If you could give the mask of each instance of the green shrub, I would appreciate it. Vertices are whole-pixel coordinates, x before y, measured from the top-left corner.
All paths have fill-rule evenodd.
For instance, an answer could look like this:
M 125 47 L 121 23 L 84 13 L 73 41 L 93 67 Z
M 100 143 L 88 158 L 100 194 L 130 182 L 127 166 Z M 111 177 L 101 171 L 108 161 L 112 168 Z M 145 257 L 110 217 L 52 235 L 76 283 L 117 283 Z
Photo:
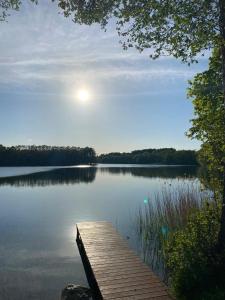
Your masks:
M 220 300 L 225 299 L 225 293 L 224 258 L 216 254 L 216 244 L 219 230 L 220 206 L 215 202 L 204 205 L 202 209 L 196 212 L 190 216 L 186 227 L 182 229 L 170 234 L 164 246 L 164 254 L 169 276 L 169 282 L 174 293 L 177 299 L 208 300 Z

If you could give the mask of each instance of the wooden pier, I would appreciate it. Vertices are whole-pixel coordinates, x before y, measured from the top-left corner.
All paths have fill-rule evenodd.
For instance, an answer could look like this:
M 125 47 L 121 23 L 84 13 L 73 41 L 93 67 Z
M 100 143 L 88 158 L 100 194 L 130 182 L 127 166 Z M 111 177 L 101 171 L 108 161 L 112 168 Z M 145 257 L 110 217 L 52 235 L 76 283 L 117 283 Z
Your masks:
M 129 247 L 126 241 L 122 239 L 122 238 L 114 228 L 111 223 L 105 222 L 83 222 L 77 224 L 77 243 L 84 266 L 88 282 L 95 294 L 94 296 L 97 300 L 101 299 L 108 300 L 115 299 L 145 300 L 143 299 L 167 300 L 171 299 L 168 293 L 167 288 L 153 272 L 141 260 Z

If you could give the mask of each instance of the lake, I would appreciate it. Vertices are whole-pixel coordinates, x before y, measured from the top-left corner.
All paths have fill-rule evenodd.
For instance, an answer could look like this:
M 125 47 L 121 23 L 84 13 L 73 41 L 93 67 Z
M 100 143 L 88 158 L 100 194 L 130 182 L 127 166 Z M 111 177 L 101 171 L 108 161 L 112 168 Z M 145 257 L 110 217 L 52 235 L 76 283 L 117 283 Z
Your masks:
M 0 299 L 38 299 L 55 300 L 60 298 L 61 290 L 68 283 L 87 285 L 85 275 L 76 244 L 76 222 L 85 221 L 106 220 L 112 222 L 134 250 L 139 251 L 137 233 L 137 218 L 140 207 L 144 207 L 146 196 L 151 202 L 151 197 L 162 189 L 165 185 L 175 186 L 181 184 L 185 181 L 187 184 L 198 183 L 196 167 L 133 165 L 97 165 L 99 166 L 59 167 L 20 167 L 0 168 Z

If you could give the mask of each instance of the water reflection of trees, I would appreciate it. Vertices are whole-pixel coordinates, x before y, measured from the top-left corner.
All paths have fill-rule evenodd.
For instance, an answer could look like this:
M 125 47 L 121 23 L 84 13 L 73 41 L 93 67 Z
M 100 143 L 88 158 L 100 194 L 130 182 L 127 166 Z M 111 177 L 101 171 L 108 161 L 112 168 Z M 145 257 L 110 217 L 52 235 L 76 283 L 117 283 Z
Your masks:
M 37 173 L 8 177 L 0 177 L 0 185 L 7 185 L 20 187 L 21 186 L 43 186 L 63 184 L 69 184 L 90 183 L 95 180 L 97 170 L 102 173 L 106 173 L 118 175 L 130 175 L 139 177 L 152 178 L 196 178 L 198 172 L 196 167 L 129 167 L 102 167 L 98 168 L 94 167 L 89 167 L 85 168 L 61 168 L 48 171 L 36 172 Z
M 196 178 L 198 175 L 198 167 L 194 166 L 190 166 L 168 167 L 169 166 L 164 167 L 160 167 L 156 166 L 158 167 L 105 167 L 100 169 L 102 173 L 107 172 L 105 173 L 129 175 L 129 174 L 133 176 L 152 178 L 178 178 L 176 177 L 186 178 L 190 177 L 191 178 Z
M 90 183 L 95 180 L 96 172 L 96 167 L 90 167 L 88 168 L 63 168 L 42 172 L 33 173 L 33 174 L 24 175 L 0 178 L 0 185 L 7 185 L 20 187 L 25 186 L 43 186 L 63 184 L 69 185 L 68 184 Z

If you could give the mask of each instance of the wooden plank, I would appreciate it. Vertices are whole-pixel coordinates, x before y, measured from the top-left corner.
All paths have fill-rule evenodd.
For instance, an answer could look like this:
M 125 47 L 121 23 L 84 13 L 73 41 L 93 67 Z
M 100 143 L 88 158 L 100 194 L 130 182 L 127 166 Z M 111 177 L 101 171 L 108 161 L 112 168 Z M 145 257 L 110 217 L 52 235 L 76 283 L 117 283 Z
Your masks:
M 171 299 L 168 293 L 167 288 L 153 272 L 141 260 L 129 247 L 127 243 L 118 233 L 113 227 L 111 223 L 106 222 L 83 222 L 77 224 L 77 243 L 85 268 L 88 281 L 91 287 L 95 292 L 96 299 L 113 300 L 122 299 L 126 300 L 130 299 L 137 300 L 145 299 L 158 300 L 166 300 Z
M 140 289 L 142 290 L 137 290 L 121 291 L 118 293 L 114 293 L 103 295 L 103 299 L 105 300 L 117 299 L 121 297 L 129 297 L 129 299 L 134 296 L 142 296 L 142 299 L 141 297 L 142 300 L 145 294 L 148 298 L 149 299 L 153 299 L 157 297 L 163 297 L 167 296 L 167 300 L 170 299 L 167 292 L 165 291 L 163 291 L 151 292 L 151 289 Z
M 149 280 L 152 282 L 158 282 L 158 278 L 156 277 L 151 276 L 148 272 L 143 272 L 141 273 L 137 272 L 139 273 L 124 274 L 126 275 L 120 274 L 119 278 L 117 275 L 118 274 L 111 274 L 107 276 L 102 276 L 102 279 L 99 275 L 98 281 L 101 283 L 102 282 L 118 282 L 130 280 L 130 278 L 135 279 L 135 281 L 139 281 L 139 280 L 143 281 L 145 280 Z
M 150 296 L 147 294 L 140 294 L 142 295 L 128 296 L 116 298 L 116 300 L 168 300 L 168 296 L 167 295 L 163 296 L 162 295 L 158 296 Z

